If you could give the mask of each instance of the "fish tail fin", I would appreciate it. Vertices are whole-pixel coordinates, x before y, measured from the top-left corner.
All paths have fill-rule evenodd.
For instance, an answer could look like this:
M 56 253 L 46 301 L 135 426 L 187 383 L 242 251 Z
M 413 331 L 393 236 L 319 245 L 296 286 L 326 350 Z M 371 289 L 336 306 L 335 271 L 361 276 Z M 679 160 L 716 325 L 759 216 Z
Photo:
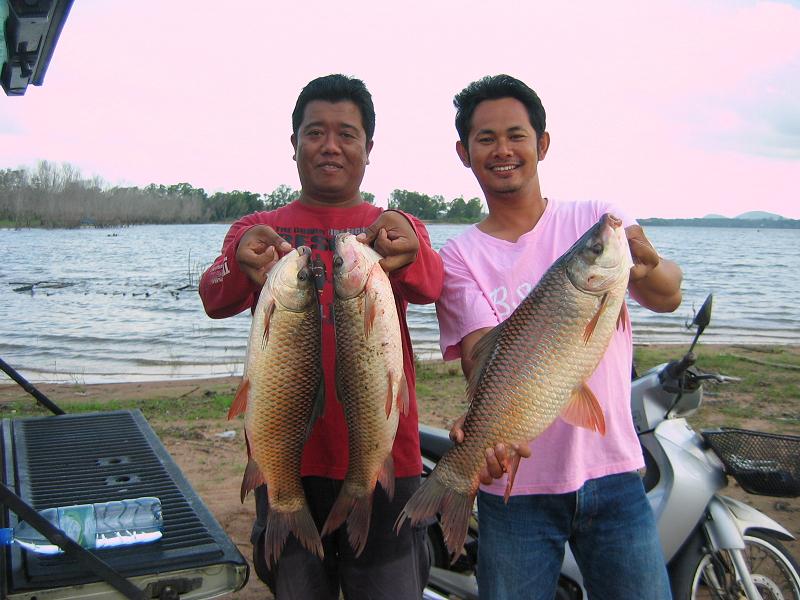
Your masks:
M 394 496 L 395 486 L 395 472 L 392 454 L 390 453 L 387 457 L 381 470 L 378 476 L 378 480 L 386 493 L 389 500 L 392 500 Z
M 344 483 L 328 515 L 321 532 L 323 537 L 335 531 L 344 523 L 351 511 L 356 499 L 347 486 L 347 482 Z
M 242 504 L 249 491 L 250 492 L 260 485 L 266 483 L 260 469 L 255 461 L 252 457 L 249 457 L 242 481 L 240 493 L 240 497 Z
M 307 506 L 303 506 L 300 510 L 292 512 L 280 512 L 269 509 L 264 540 L 265 560 L 268 565 L 276 563 L 290 532 L 294 534 L 300 543 L 310 552 L 322 559 L 324 554 L 320 535 Z
M 442 514 L 440 519 L 445 543 L 451 555 L 451 564 L 455 562 L 460 554 L 464 544 L 476 492 L 468 493 L 456 491 L 441 482 L 435 468 L 409 500 L 396 521 L 395 528 L 398 533 L 406 518 L 410 520 L 413 527 L 426 519 L 434 517 L 438 513 Z
M 248 391 L 250 386 L 249 381 L 245 376 L 242 380 L 237 390 L 236 394 L 227 414 L 227 419 L 230 420 L 246 411 Z
M 360 556 L 363 551 L 366 544 L 369 530 L 373 501 L 373 492 L 354 499 L 352 509 L 347 519 L 347 529 L 349 542 L 354 551 L 356 557 Z

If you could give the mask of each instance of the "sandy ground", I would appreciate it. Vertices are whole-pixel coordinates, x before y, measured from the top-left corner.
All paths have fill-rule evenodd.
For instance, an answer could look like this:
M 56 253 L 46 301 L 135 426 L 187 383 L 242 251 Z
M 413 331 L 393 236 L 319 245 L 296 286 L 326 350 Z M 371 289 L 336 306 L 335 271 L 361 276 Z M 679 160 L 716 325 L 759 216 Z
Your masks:
M 239 500 L 239 491 L 245 460 L 245 451 L 241 418 L 229 422 L 222 417 L 207 421 L 183 422 L 179 417 L 163 423 L 149 421 L 187 478 L 243 555 L 250 561 L 251 551 L 249 537 L 254 515 L 252 496 L 248 497 L 242 505 Z M 238 387 L 239 378 L 220 378 L 218 379 L 140 383 L 84 385 L 80 387 L 65 385 L 41 385 L 37 387 L 55 402 L 68 403 L 70 398 L 91 399 L 123 399 L 132 400 L 156 398 L 200 397 L 204 394 L 231 393 Z M 796 536 L 800 535 L 800 501 L 796 499 L 784 499 L 747 495 L 731 479 L 726 494 L 747 502 L 775 519 Z M 421 405 L 421 421 L 431 425 L 447 427 L 454 412 L 438 404 L 432 407 Z M 272 597 L 266 586 L 257 579 L 251 568 L 251 578 L 242 590 L 225 597 L 246 600 Z M 14 385 L 0 385 L 0 407 L 11 400 L 32 399 Z M 793 541 L 788 545 L 795 557 L 800 557 L 800 545 Z M 2 412 L 3 417 L 12 416 Z

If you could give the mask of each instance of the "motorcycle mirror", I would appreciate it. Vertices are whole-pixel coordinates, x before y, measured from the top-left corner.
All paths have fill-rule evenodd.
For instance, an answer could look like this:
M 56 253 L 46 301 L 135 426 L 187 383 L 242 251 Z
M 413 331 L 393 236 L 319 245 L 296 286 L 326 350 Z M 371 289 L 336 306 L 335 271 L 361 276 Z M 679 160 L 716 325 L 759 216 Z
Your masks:
M 697 331 L 689 350 L 691 352 L 699 338 L 699 337 L 710 322 L 713 300 L 713 293 L 708 295 L 702 306 L 696 314 L 692 322 L 692 326 L 697 326 Z

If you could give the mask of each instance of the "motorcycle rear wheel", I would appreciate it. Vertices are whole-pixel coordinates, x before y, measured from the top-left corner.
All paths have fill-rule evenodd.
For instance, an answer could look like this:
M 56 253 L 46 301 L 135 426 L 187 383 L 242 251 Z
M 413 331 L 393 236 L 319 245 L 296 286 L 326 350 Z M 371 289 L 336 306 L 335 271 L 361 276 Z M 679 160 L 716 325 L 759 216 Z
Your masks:
M 701 532 L 697 531 L 681 552 L 683 558 L 669 571 L 674 600 L 743 600 L 745 596 L 741 586 L 737 583 L 731 559 L 726 551 L 711 553 L 704 551 L 706 543 Z M 748 531 L 744 537 L 745 545 L 744 558 L 750 570 L 757 589 L 764 600 L 800 600 L 800 567 L 782 543 L 773 535 L 760 531 Z

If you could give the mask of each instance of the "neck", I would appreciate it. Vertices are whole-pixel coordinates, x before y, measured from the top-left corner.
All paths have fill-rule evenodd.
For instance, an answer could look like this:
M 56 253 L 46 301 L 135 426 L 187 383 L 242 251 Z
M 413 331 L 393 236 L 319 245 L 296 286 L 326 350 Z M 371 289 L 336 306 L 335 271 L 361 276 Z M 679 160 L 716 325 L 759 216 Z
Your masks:
M 508 241 L 516 242 L 520 236 L 532 230 L 540 219 L 547 205 L 547 199 L 542 197 L 540 193 L 523 195 L 517 194 L 487 196 L 486 200 L 489 210 L 489 215 L 482 221 L 478 225 L 479 230 L 494 237 Z
M 312 193 L 302 190 L 298 199 L 299 202 L 308 206 L 332 208 L 347 208 L 357 206 L 364 202 L 358 190 L 354 195 L 329 195 L 317 193 Z

